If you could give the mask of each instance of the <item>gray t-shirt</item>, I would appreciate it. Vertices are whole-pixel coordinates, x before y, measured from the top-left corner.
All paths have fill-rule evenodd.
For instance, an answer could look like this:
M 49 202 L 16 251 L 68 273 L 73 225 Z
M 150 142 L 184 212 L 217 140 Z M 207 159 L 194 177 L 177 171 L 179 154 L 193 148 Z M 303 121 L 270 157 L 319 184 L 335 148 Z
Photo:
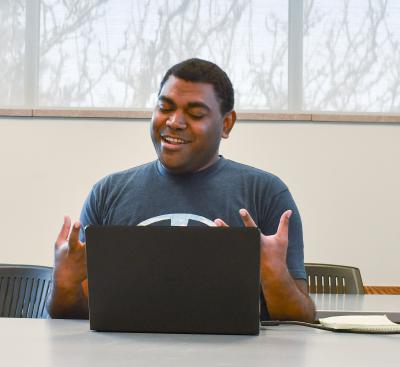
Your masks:
M 220 218 L 233 227 L 243 226 L 238 209 L 246 208 L 262 232 L 267 235 L 276 233 L 281 215 L 287 208 L 293 211 L 289 227 L 289 242 L 287 254 L 287 266 L 292 276 L 297 279 L 306 279 L 304 265 L 302 225 L 300 215 L 293 199 L 286 185 L 277 177 L 264 171 L 229 160 L 222 157 L 214 165 L 202 171 L 188 174 L 172 174 L 165 169 L 159 161 L 154 161 L 144 165 L 109 175 L 95 184 L 84 204 L 80 219 L 83 229 L 87 224 L 108 225 L 136 225 L 140 224 L 171 225 L 171 220 L 165 218 L 172 218 L 172 224 L 207 225 L 216 218 Z M 268 318 L 264 297 L 261 297 L 261 319 Z M 80 240 L 84 241 L 84 235 L 82 231 Z

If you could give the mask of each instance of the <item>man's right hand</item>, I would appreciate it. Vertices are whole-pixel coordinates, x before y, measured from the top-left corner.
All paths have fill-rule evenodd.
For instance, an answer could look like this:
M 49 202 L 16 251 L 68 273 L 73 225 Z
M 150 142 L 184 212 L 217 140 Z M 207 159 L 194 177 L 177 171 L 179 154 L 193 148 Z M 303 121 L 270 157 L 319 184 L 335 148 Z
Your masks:
M 55 243 L 55 254 L 52 290 L 48 300 L 48 311 L 50 316 L 54 318 L 88 318 L 88 313 L 86 259 L 85 244 L 79 241 L 80 222 L 75 222 L 71 231 L 71 220 L 67 215 L 62 226 Z
M 55 244 L 54 276 L 54 280 L 58 286 L 65 287 L 69 287 L 80 286 L 87 276 L 86 271 L 86 261 L 85 244 L 79 241 L 80 222 L 75 222 L 70 234 L 71 224 L 71 219 L 67 216 L 65 216 L 63 225 L 57 238 Z

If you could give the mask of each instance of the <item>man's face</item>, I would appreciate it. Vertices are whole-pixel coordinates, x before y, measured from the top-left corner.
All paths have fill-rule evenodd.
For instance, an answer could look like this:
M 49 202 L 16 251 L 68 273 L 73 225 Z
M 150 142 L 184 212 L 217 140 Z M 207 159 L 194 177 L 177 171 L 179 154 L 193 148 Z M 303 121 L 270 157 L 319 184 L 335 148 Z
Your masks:
M 171 75 L 165 83 L 160 93 L 157 104 L 153 113 L 151 125 L 151 137 L 159 159 L 164 166 L 171 171 L 177 173 L 195 172 L 205 169 L 218 160 L 218 153 L 221 137 L 227 137 L 233 124 L 229 125 L 232 113 L 223 116 L 220 111 L 219 102 L 211 84 L 186 81 Z

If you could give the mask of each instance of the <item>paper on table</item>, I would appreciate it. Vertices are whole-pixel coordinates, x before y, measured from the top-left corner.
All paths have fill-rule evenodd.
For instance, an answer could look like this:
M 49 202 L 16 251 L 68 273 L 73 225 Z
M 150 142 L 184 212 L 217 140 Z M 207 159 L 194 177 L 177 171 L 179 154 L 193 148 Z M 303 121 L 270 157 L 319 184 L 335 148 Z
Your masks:
M 388 319 L 386 315 L 347 315 L 343 316 L 338 316 L 323 318 L 319 319 L 320 324 L 329 328 L 337 330 L 355 331 L 374 332 L 400 332 L 400 325 L 393 322 Z

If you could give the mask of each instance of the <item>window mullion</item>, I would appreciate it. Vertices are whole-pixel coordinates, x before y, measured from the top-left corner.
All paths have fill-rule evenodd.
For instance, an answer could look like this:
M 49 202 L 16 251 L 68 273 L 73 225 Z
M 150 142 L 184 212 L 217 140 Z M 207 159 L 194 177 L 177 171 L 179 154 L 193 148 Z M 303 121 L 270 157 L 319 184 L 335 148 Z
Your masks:
M 39 67 L 40 43 L 40 0 L 27 0 L 26 5 L 25 39 L 25 53 L 24 76 L 24 95 L 25 99 L 24 104 L 27 107 L 33 107 L 37 105 L 38 93 Z
M 291 112 L 300 112 L 303 108 L 303 0 L 289 0 L 288 31 L 288 110 Z

